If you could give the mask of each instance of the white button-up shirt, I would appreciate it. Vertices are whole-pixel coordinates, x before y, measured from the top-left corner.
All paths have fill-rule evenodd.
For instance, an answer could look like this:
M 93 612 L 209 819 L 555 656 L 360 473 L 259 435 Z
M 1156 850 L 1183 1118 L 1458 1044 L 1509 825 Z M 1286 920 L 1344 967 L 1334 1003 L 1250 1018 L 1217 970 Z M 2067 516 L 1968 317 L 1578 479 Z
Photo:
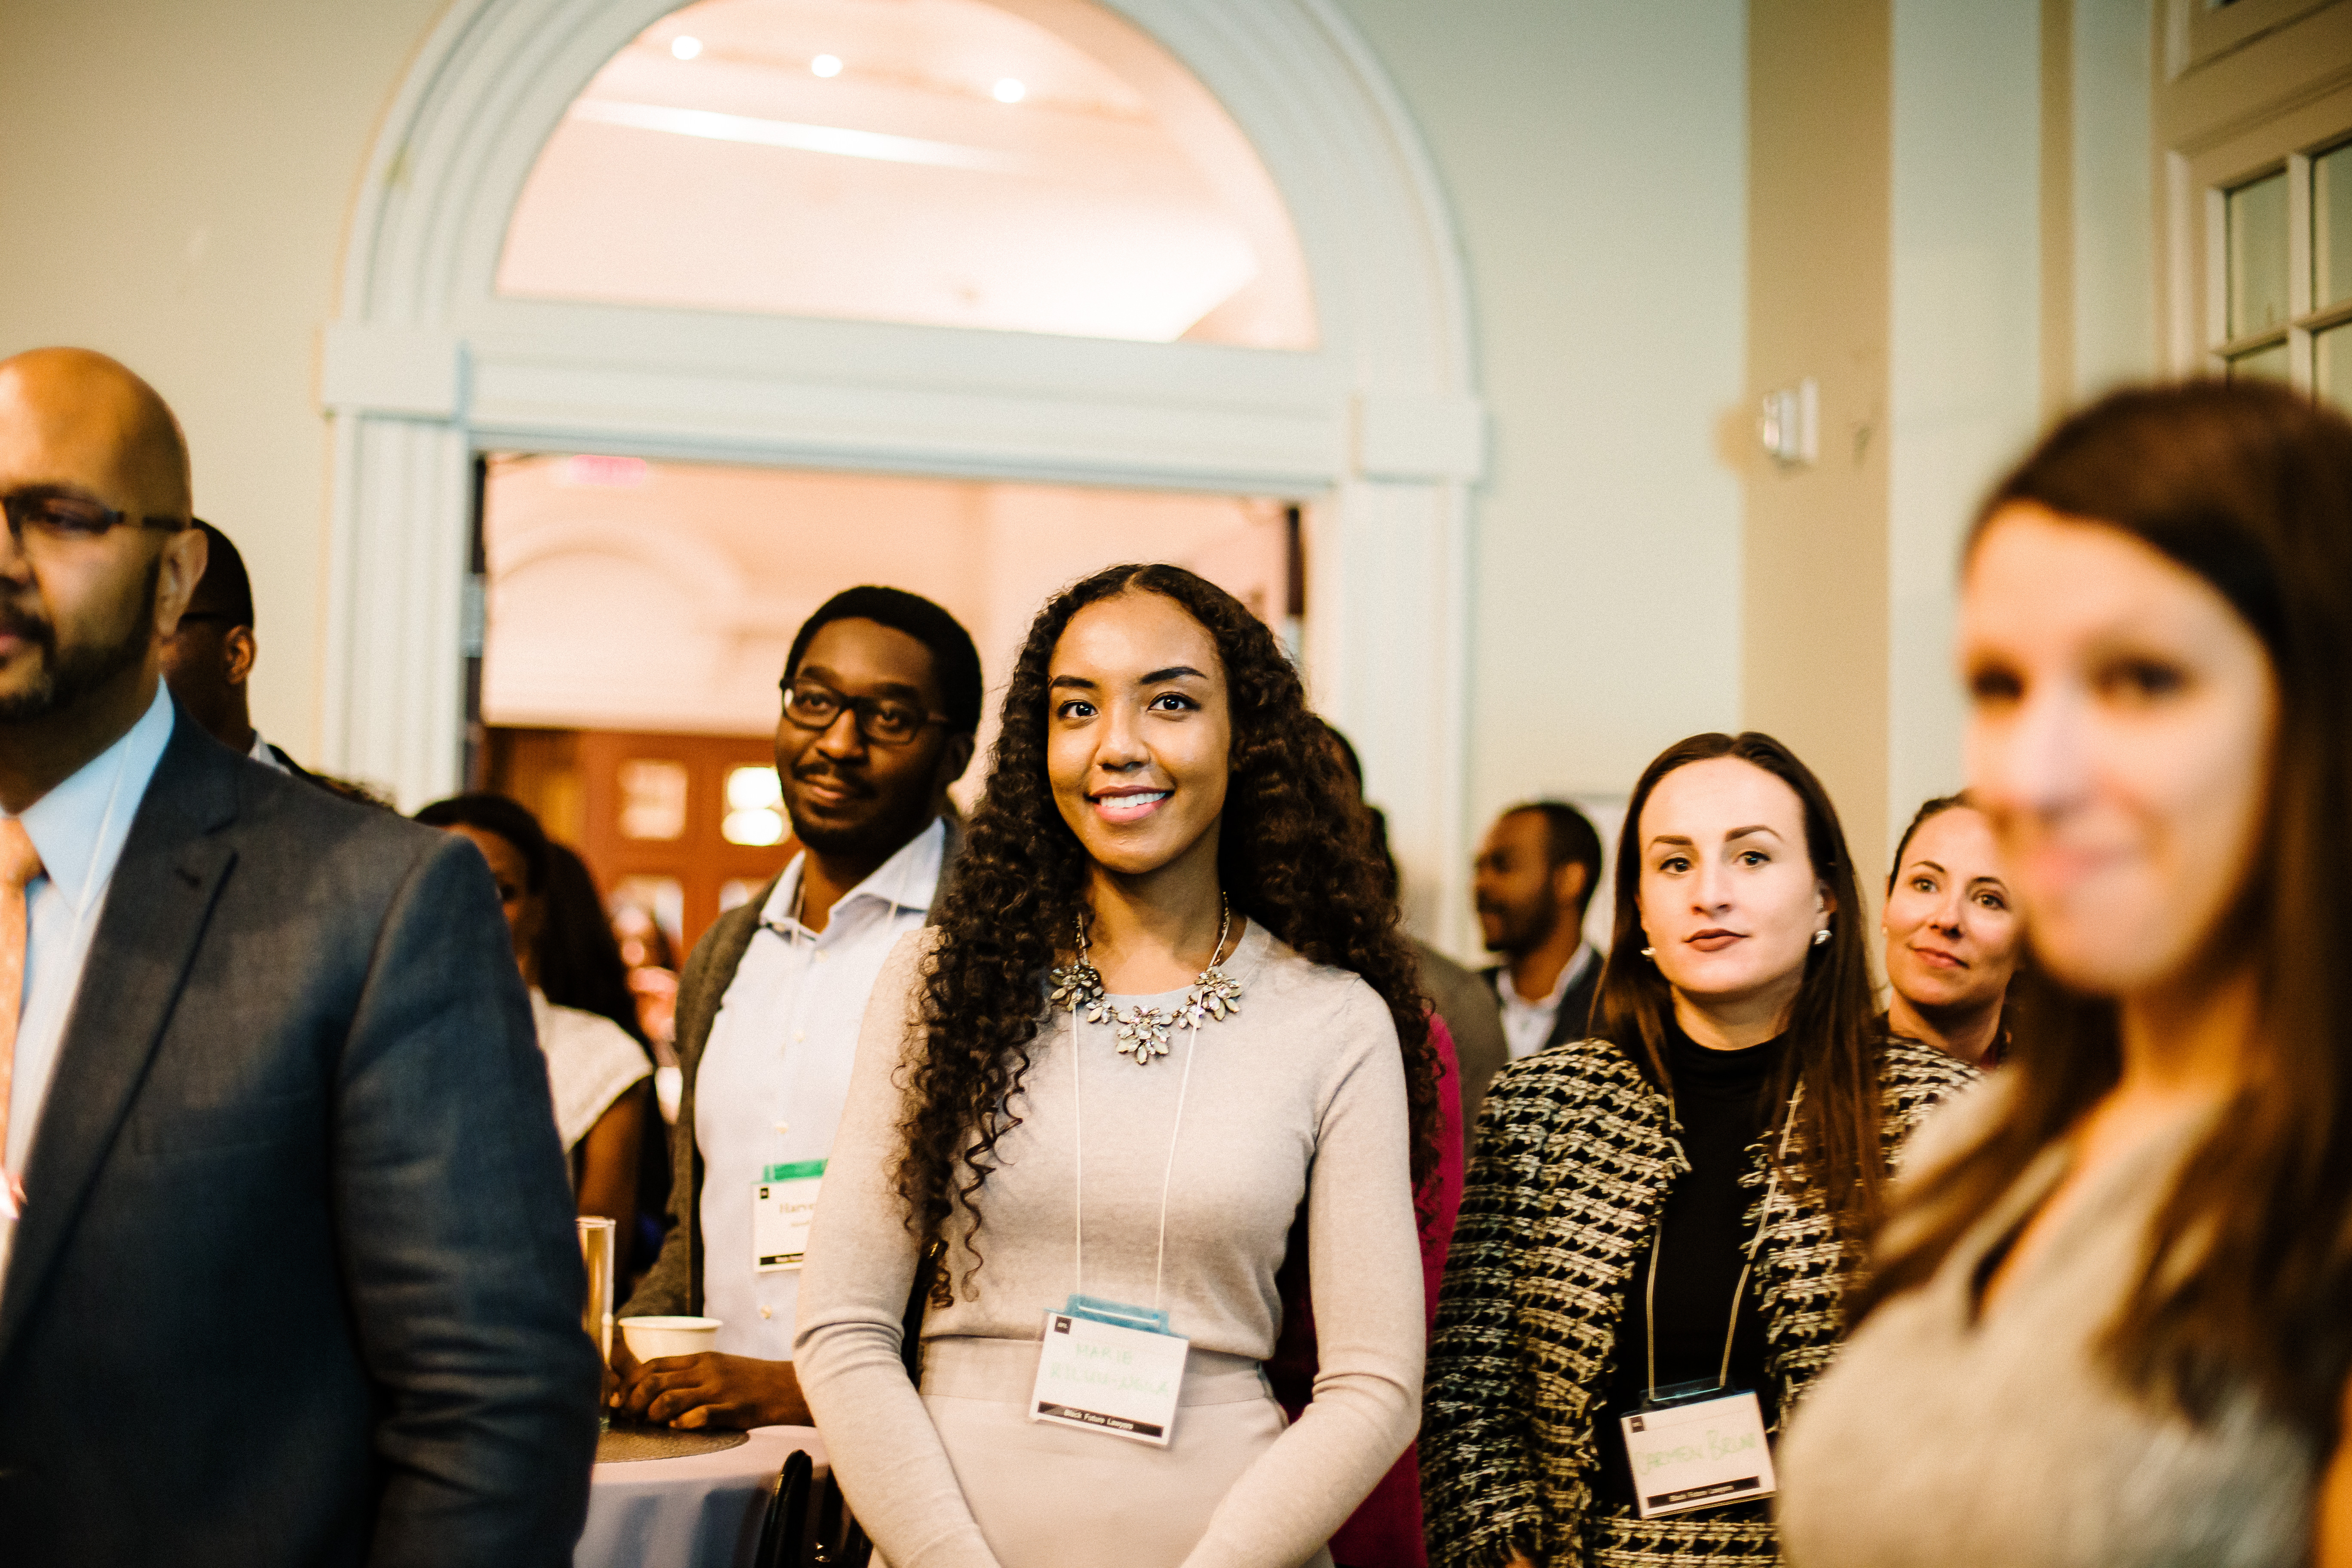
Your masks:
M 10 1094 L 5 1165 L 21 1178 L 26 1172 L 45 1100 L 104 901 L 135 816 L 172 734 L 174 707 L 162 682 L 145 713 L 110 747 L 22 813 L 19 818 L 42 861 L 43 870 L 27 887 L 27 945 Z M 0 1282 L 5 1280 L 15 1223 L 0 1217 Z M 27 1195 L 30 1204 L 42 1201 L 37 1191 Z
M 720 1005 L 698 1069 L 693 1134 L 705 1165 L 700 1206 L 705 1313 L 723 1321 L 715 1347 L 721 1352 L 779 1361 L 791 1361 L 799 1271 L 753 1269 L 752 1194 L 766 1167 L 828 1158 L 842 1120 L 861 1020 L 884 959 L 901 934 L 924 925 L 942 868 L 945 826 L 936 821 L 835 905 L 823 932 L 811 932 L 796 920 L 805 856 L 795 858 L 779 879 Z
M 1588 942 L 1580 942 L 1546 998 L 1531 1002 L 1520 998 L 1507 965 L 1496 972 L 1496 988 L 1501 1006 L 1502 1023 L 1510 1060 L 1519 1060 L 1541 1051 L 1555 1026 L 1559 1009 L 1569 989 L 1580 980 L 1591 963 L 1597 962 L 1597 951 Z

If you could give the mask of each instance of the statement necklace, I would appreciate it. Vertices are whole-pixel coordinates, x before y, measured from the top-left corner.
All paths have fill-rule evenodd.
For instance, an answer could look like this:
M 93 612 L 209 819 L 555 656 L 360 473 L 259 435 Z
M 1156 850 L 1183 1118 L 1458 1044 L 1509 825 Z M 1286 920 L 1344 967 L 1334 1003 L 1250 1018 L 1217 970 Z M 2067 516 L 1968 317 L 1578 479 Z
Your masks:
M 1085 916 L 1081 913 L 1075 918 L 1076 956 L 1071 964 L 1052 970 L 1049 1005 L 1074 1012 L 1084 1006 L 1087 1023 L 1114 1025 L 1113 1048 L 1140 1066 L 1169 1053 L 1171 1030 L 1182 1022 L 1196 1029 L 1205 1021 L 1220 1021 L 1238 1012 L 1242 985 L 1219 969 L 1230 927 L 1230 909 L 1221 892 L 1221 924 L 1211 961 L 1175 1008 L 1139 1006 L 1114 1007 L 1106 997 L 1101 976 L 1090 961 Z

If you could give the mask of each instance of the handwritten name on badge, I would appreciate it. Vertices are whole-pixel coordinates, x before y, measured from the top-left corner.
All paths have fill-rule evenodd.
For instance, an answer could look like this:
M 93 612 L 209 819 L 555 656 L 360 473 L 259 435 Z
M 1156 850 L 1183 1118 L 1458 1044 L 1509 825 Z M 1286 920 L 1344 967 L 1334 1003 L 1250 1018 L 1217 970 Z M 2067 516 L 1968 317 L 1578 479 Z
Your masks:
M 1650 1450 L 1642 1456 L 1636 1468 L 1645 1475 L 1674 1465 L 1729 1458 L 1759 1449 L 1759 1441 L 1754 1435 L 1743 1432 L 1727 1433 L 1711 1428 L 1699 1442 L 1684 1444 L 1669 1449 Z
M 821 1159 L 766 1167 L 752 1191 L 753 1271 L 797 1270 L 803 1265 L 826 1162 Z
M 1093 1430 L 1166 1447 L 1179 1402 L 1189 1341 L 1180 1336 L 1120 1326 L 1065 1313 L 1047 1312 L 1030 1419 Z
M 1622 1417 L 1641 1518 L 1648 1519 L 1733 1501 L 1771 1496 L 1777 1489 L 1768 1441 L 1755 1394 L 1741 1392 Z

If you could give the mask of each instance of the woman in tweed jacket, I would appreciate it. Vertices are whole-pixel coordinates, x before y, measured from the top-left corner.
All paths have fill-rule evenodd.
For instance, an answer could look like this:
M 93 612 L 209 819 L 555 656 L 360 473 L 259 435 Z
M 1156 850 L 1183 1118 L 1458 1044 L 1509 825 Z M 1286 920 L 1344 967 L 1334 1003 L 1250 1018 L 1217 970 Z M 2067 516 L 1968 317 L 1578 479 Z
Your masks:
M 1641 1520 L 1617 1416 L 1638 1406 L 1645 1388 L 1719 1377 L 1718 1349 L 1774 1428 L 1827 1363 L 1843 1329 L 1843 1302 L 1892 1156 L 1911 1125 L 1972 1069 L 1875 1028 L 1856 882 L 1834 810 L 1811 772 L 1769 735 L 1696 735 L 1661 754 L 1636 785 L 1617 854 L 1615 936 L 1598 998 L 1596 1037 L 1513 1063 L 1489 1093 L 1451 1255 L 1426 1386 L 1423 1441 L 1426 1525 L 1433 1568 L 1778 1563 L 1769 1501 L 1748 1500 Z

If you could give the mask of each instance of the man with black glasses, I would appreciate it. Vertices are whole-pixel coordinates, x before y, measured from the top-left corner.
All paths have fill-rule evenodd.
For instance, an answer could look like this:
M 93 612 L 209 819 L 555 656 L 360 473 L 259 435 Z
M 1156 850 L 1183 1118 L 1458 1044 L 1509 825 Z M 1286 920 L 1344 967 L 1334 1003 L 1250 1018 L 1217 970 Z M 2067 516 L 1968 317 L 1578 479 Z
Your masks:
M 680 979 L 675 1043 L 684 1079 L 675 1149 L 671 1229 L 659 1258 L 621 1315 L 706 1315 L 722 1321 L 714 1352 L 637 1363 L 615 1340 L 616 1405 L 638 1418 L 688 1427 L 806 1424 L 810 1418 L 791 1362 L 799 1274 L 808 1224 L 844 1108 L 861 1018 L 884 959 L 900 936 L 927 923 L 961 842 L 945 793 L 971 761 L 983 692 L 980 658 L 967 632 L 939 605 L 897 589 L 863 585 L 835 595 L 799 630 L 787 659 L 774 759 L 799 853 L 759 898 L 723 915 L 699 941 Z

